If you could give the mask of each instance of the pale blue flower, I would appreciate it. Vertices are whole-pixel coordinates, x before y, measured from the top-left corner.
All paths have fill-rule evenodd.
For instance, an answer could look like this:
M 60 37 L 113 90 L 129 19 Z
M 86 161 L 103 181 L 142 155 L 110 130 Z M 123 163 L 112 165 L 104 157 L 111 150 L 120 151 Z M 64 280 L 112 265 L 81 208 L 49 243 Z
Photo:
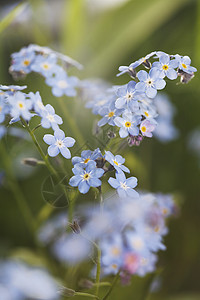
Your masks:
M 166 54 L 162 55 L 161 55 L 159 59 L 159 62 L 154 62 L 152 65 L 152 67 L 156 67 L 161 73 L 160 72 L 160 76 L 164 78 L 166 75 L 169 79 L 173 80 L 176 79 L 178 75 L 177 72 L 178 71 L 173 70 L 178 67 L 178 61 L 175 59 L 170 60 L 170 56 Z
M 43 116 L 41 115 L 46 114 L 47 110 L 45 109 L 47 109 L 44 105 L 42 101 L 42 99 L 38 90 L 35 94 L 32 92 L 31 91 L 28 95 L 28 97 L 31 99 L 34 111 L 40 116 Z
M 120 197 L 137 197 L 139 196 L 137 192 L 133 189 L 137 186 L 137 178 L 135 177 L 131 177 L 127 179 L 126 179 L 125 175 L 122 171 L 120 172 L 116 172 L 116 179 L 112 177 L 109 178 L 108 182 L 112 187 L 116 189 Z
M 115 156 L 109 151 L 105 151 L 105 160 L 109 162 L 118 172 L 121 170 L 125 172 L 131 173 L 130 172 L 130 170 L 126 167 L 123 165 L 125 161 L 125 157 L 124 159 L 121 155 L 117 155 Z
M 191 75 L 195 72 L 198 70 L 194 67 L 190 66 L 191 62 L 191 60 L 189 56 L 183 56 L 183 57 L 179 55 L 175 55 L 176 60 L 177 58 L 178 64 L 179 69 L 186 73 L 190 74 Z
M 77 164 L 82 167 L 85 168 L 88 163 L 88 162 L 93 161 L 94 161 L 100 157 L 102 157 L 101 150 L 100 152 L 99 148 L 98 148 L 93 151 L 89 150 L 83 150 L 81 154 L 81 157 L 76 156 L 72 158 L 72 163 L 73 165 Z
M 120 109 L 124 108 L 125 109 L 129 109 L 133 111 L 135 111 L 139 109 L 139 106 L 137 101 L 138 99 L 138 95 L 140 95 L 140 93 L 135 89 L 136 83 L 135 81 L 131 81 L 126 85 L 124 86 L 119 88 L 116 93 L 118 97 L 115 103 L 116 108 Z
M 107 123 L 112 126 L 115 126 L 114 119 L 121 114 L 123 110 L 121 109 L 116 109 L 115 107 L 115 103 L 113 102 L 111 102 L 111 104 L 100 109 L 99 110 L 98 114 L 99 114 L 104 117 L 98 122 L 98 126 L 100 127 L 105 125 Z
M 34 61 L 31 66 L 31 70 L 35 72 L 40 73 L 45 77 L 47 78 L 52 77 L 53 74 L 55 74 L 58 67 L 57 62 L 57 57 L 54 55 L 52 54 L 48 56 L 47 57 L 42 55 L 37 55 L 35 60 Z
M 130 112 L 127 111 L 123 113 L 122 117 L 116 117 L 114 121 L 117 126 L 120 127 L 119 134 L 121 138 L 125 138 L 126 137 L 130 134 L 130 135 L 137 136 L 139 133 L 139 129 L 137 126 L 140 122 L 141 117 L 140 116 L 136 116 L 134 115 Z
M 49 156 L 54 157 L 61 153 L 63 157 L 69 159 L 71 158 L 71 154 L 68 148 L 71 147 L 73 147 L 76 140 L 70 137 L 65 137 L 65 133 L 61 130 L 60 129 L 56 129 L 54 133 L 54 136 L 50 134 L 46 134 L 43 138 L 44 142 L 51 146 L 48 147 L 48 152 Z
M 74 176 L 70 179 L 69 184 L 74 187 L 78 186 L 79 191 L 84 194 L 88 192 L 91 186 L 92 187 L 97 187 L 101 186 L 101 181 L 99 178 L 104 174 L 104 170 L 100 168 L 96 168 L 96 164 L 94 161 L 90 161 L 86 166 L 86 168 L 85 170 L 81 167 L 77 165 L 76 164 L 72 170 L 75 176 Z
M 160 71 L 156 68 L 151 68 L 149 75 L 146 71 L 142 70 L 137 73 L 137 77 L 141 81 L 136 84 L 136 90 L 138 90 L 140 92 L 145 92 L 148 98 L 153 98 L 156 96 L 157 92 L 157 90 L 160 90 L 164 88 L 166 84 L 166 83 L 162 78 L 160 74 Z
M 61 117 L 56 114 L 54 108 L 49 104 L 48 103 L 45 107 L 45 110 L 42 110 L 41 117 L 41 126 L 44 128 L 48 128 L 52 127 L 53 131 L 54 130 L 58 129 L 58 125 L 61 125 L 63 122 Z
M 22 72 L 26 74 L 30 73 L 32 71 L 31 69 L 31 65 L 34 61 L 36 56 L 35 53 L 36 52 L 30 51 L 22 51 L 24 52 L 20 52 L 16 55 L 13 54 L 12 57 L 12 66 L 10 67 L 10 71 L 13 72 Z
M 74 76 L 68 77 L 65 71 L 60 67 L 60 71 L 56 73 L 55 77 L 49 78 L 46 79 L 46 84 L 52 87 L 52 92 L 54 96 L 59 97 L 63 96 L 64 95 L 71 97 L 72 97 L 76 96 L 76 92 L 75 87 L 77 86 L 78 82 L 78 78 Z
M 11 107 L 10 112 L 11 117 L 15 120 L 17 120 L 21 117 L 27 121 L 29 121 L 33 115 L 30 111 L 32 108 L 32 102 L 30 99 L 26 99 L 26 94 L 23 93 L 19 91 L 17 91 L 17 92 L 8 98 L 8 103 L 9 103 Z

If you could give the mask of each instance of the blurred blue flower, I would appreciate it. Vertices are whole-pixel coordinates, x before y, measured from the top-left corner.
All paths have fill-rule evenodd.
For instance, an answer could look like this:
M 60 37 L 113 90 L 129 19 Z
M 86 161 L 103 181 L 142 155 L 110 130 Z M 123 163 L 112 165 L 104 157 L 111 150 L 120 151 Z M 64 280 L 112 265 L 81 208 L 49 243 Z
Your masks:
M 108 123 L 109 125 L 114 126 L 115 126 L 114 119 L 121 114 L 123 110 L 115 108 L 115 104 L 114 102 L 110 102 L 112 103 L 108 105 L 107 102 L 105 106 L 99 109 L 98 114 L 104 117 L 98 122 L 98 126 L 100 127 L 103 126 Z
M 70 137 L 65 137 L 65 133 L 61 130 L 60 129 L 56 129 L 54 132 L 54 136 L 50 134 L 45 134 L 43 138 L 44 142 L 51 146 L 48 147 L 48 152 L 49 156 L 54 157 L 61 153 L 64 158 L 69 159 L 71 158 L 71 154 L 68 148 L 73 146 L 75 142 L 75 139 Z
M 10 112 L 11 117 L 18 120 L 21 117 L 25 119 L 27 121 L 29 121 L 34 114 L 33 115 L 30 111 L 32 108 L 32 102 L 30 99 L 26 99 L 26 94 L 23 93 L 19 91 L 17 91 L 17 92 L 8 98 L 8 103 L 9 103 L 11 107 Z
M 79 191 L 84 194 L 88 192 L 91 186 L 92 187 L 97 187 L 101 186 L 101 181 L 99 178 L 104 174 L 104 170 L 100 168 L 96 168 L 96 164 L 94 161 L 90 161 L 86 166 L 86 168 L 85 170 L 81 167 L 77 165 L 76 164 L 72 170 L 75 175 L 76 176 L 71 177 L 69 184 L 74 187 L 78 186 Z
M 65 71 L 60 67 L 55 76 L 56 77 L 48 78 L 46 80 L 46 84 L 52 87 L 52 92 L 54 96 L 59 97 L 63 96 L 64 95 L 71 97 L 72 97 L 76 96 L 76 92 L 75 87 L 77 86 L 78 82 L 78 78 L 73 76 L 69 77 L 67 75 Z
M 10 71 L 13 72 L 22 72 L 26 74 L 30 73 L 32 71 L 31 69 L 31 65 L 33 62 L 36 56 L 34 51 L 27 51 L 23 49 L 21 51 L 17 53 L 13 53 L 12 56 L 12 66 L 10 67 Z
M 42 55 L 37 55 L 35 60 L 34 61 L 31 66 L 31 69 L 32 71 L 40 73 L 46 78 L 52 77 L 53 74 L 55 74 L 58 66 L 57 63 L 57 57 L 53 54 L 52 54 L 48 56 L 47 57 Z

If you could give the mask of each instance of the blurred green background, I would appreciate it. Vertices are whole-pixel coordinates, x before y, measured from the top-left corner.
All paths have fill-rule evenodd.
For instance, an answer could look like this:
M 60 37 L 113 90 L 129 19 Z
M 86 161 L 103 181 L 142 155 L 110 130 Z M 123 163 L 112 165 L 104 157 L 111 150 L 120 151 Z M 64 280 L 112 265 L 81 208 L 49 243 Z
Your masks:
M 1 1 L 0 8 L 1 21 L 0 26 L 0 84 L 16 84 L 8 73 L 10 54 L 31 43 L 47 46 L 68 55 L 82 63 L 84 67 L 83 71 L 72 70 L 71 74 L 75 75 L 82 79 L 100 77 L 114 84 L 125 84 L 128 80 L 128 76 L 115 78 L 119 65 L 127 65 L 150 52 L 156 50 L 161 50 L 171 54 L 189 55 L 192 60 L 192 65 L 200 69 L 200 0 L 135 0 L 131 1 L 63 0 L 33 0 L 24 2 L 14 12 L 7 15 L 17 3 L 13 1 Z M 127 165 L 139 180 L 139 188 L 154 192 L 173 193 L 180 206 L 180 212 L 179 217 L 169 221 L 169 234 L 165 239 L 167 251 L 159 254 L 159 261 L 158 266 L 162 269 L 160 290 L 147 298 L 153 300 L 195 300 L 200 299 L 200 186 L 200 170 L 199 157 L 191 153 L 188 147 L 188 139 L 192 131 L 200 125 L 200 90 L 198 71 L 193 80 L 188 85 L 177 85 L 169 80 L 165 91 L 177 109 L 175 124 L 181 133 L 178 139 L 165 145 L 154 139 L 147 139 L 137 148 L 126 148 L 124 155 L 127 159 Z M 7 137 L 1 148 L 0 161 L 0 168 L 4 169 L 7 165 L 7 175 L 4 184 L 0 190 L 0 254 L 4 257 L 8 255 L 21 256 L 28 259 L 39 259 L 40 255 L 36 249 L 36 244 L 25 223 L 12 190 L 18 184 L 34 216 L 38 214 L 45 205 L 41 195 L 41 184 L 48 174 L 47 170 L 43 167 L 38 167 L 33 170 L 29 167 L 23 166 L 20 162 L 23 157 L 39 157 L 30 141 L 23 142 L 15 137 Z M 56 99 L 52 96 L 50 88 L 46 86 L 40 76 L 35 74 L 30 74 L 26 79 L 17 83 L 21 85 L 27 84 L 30 91 L 40 91 L 45 104 L 50 103 L 56 108 L 57 113 L 67 119 L 67 114 L 73 115 L 73 119 L 84 140 L 93 143 L 91 135 L 94 118 L 90 110 L 85 109 L 80 99 Z M 128 287 L 119 287 L 109 299 L 134 299 L 139 300 L 145 299 L 142 293 L 144 285 L 148 283 L 148 275 L 145 279 L 133 278 L 133 284 Z M 75 136 L 74 131 L 70 129 L 66 121 L 62 127 L 70 135 Z M 37 136 L 41 138 L 45 130 L 38 130 Z M 84 198 L 80 196 L 80 202 Z M 60 276 L 59 272 L 55 274 Z

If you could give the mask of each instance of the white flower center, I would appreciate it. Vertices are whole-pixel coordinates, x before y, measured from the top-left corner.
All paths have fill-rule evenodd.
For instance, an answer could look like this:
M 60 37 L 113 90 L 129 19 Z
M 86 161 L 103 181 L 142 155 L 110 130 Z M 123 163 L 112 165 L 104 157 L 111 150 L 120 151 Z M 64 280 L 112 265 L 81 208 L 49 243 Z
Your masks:
M 48 113 L 47 118 L 50 122 L 54 122 L 54 116 L 50 114 L 49 115 Z
M 125 182 L 120 182 L 120 187 L 124 189 L 125 190 L 129 189 L 128 188 L 128 187 Z
M 59 81 L 58 81 L 57 85 L 58 87 L 63 89 L 67 88 L 68 85 L 66 81 L 65 80 L 61 80 Z
M 64 144 L 62 140 L 58 140 L 56 141 L 56 145 L 59 149 L 60 148 L 64 147 Z
M 131 101 L 133 97 L 133 93 L 131 93 L 127 92 L 126 96 L 127 102 Z
M 146 81 L 146 83 L 148 87 L 152 87 L 154 83 L 154 80 L 150 78 L 149 77 Z

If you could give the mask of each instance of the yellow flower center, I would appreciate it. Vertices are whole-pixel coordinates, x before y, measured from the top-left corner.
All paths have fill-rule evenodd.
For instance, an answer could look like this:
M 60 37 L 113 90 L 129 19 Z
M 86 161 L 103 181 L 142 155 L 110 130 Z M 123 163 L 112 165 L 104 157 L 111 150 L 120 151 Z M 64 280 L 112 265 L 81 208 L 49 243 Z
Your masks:
M 117 269 L 118 265 L 117 267 L 117 264 L 112 264 L 112 268 L 115 269 Z
M 144 113 L 147 118 L 149 116 L 148 112 L 146 112 Z
M 125 126 L 129 128 L 130 126 L 131 128 L 131 122 L 127 121 L 125 124 Z
M 159 226 L 156 226 L 154 229 L 155 232 L 159 232 L 160 229 Z
M 47 64 L 43 64 L 43 68 L 47 70 L 48 68 L 49 70 L 49 65 Z
M 186 69 L 187 67 L 183 62 L 182 67 Z
M 21 103 L 18 104 L 19 108 L 23 108 L 24 107 L 23 103 L 19 102 Z
M 167 66 L 166 64 L 162 66 L 163 70 L 168 70 L 169 69 L 168 64 Z
M 23 64 L 26 66 L 29 66 L 30 62 L 29 60 L 24 60 Z
M 120 253 L 120 249 L 119 248 L 115 246 L 116 247 L 113 247 L 111 251 L 114 256 L 118 256 Z
M 85 165 L 90 159 L 88 158 L 84 160 Z
M 84 180 L 88 180 L 90 177 L 91 176 L 87 173 L 85 173 L 83 177 Z
M 141 129 L 142 132 L 146 132 L 146 127 L 144 126 L 142 126 Z
M 165 208 L 164 207 L 162 211 L 165 216 L 168 212 L 168 209 Z
M 108 116 L 110 118 L 114 116 L 114 112 L 113 111 L 109 113 Z
M 113 160 L 114 164 L 118 166 L 119 165 L 117 161 L 114 160 L 114 162 Z

